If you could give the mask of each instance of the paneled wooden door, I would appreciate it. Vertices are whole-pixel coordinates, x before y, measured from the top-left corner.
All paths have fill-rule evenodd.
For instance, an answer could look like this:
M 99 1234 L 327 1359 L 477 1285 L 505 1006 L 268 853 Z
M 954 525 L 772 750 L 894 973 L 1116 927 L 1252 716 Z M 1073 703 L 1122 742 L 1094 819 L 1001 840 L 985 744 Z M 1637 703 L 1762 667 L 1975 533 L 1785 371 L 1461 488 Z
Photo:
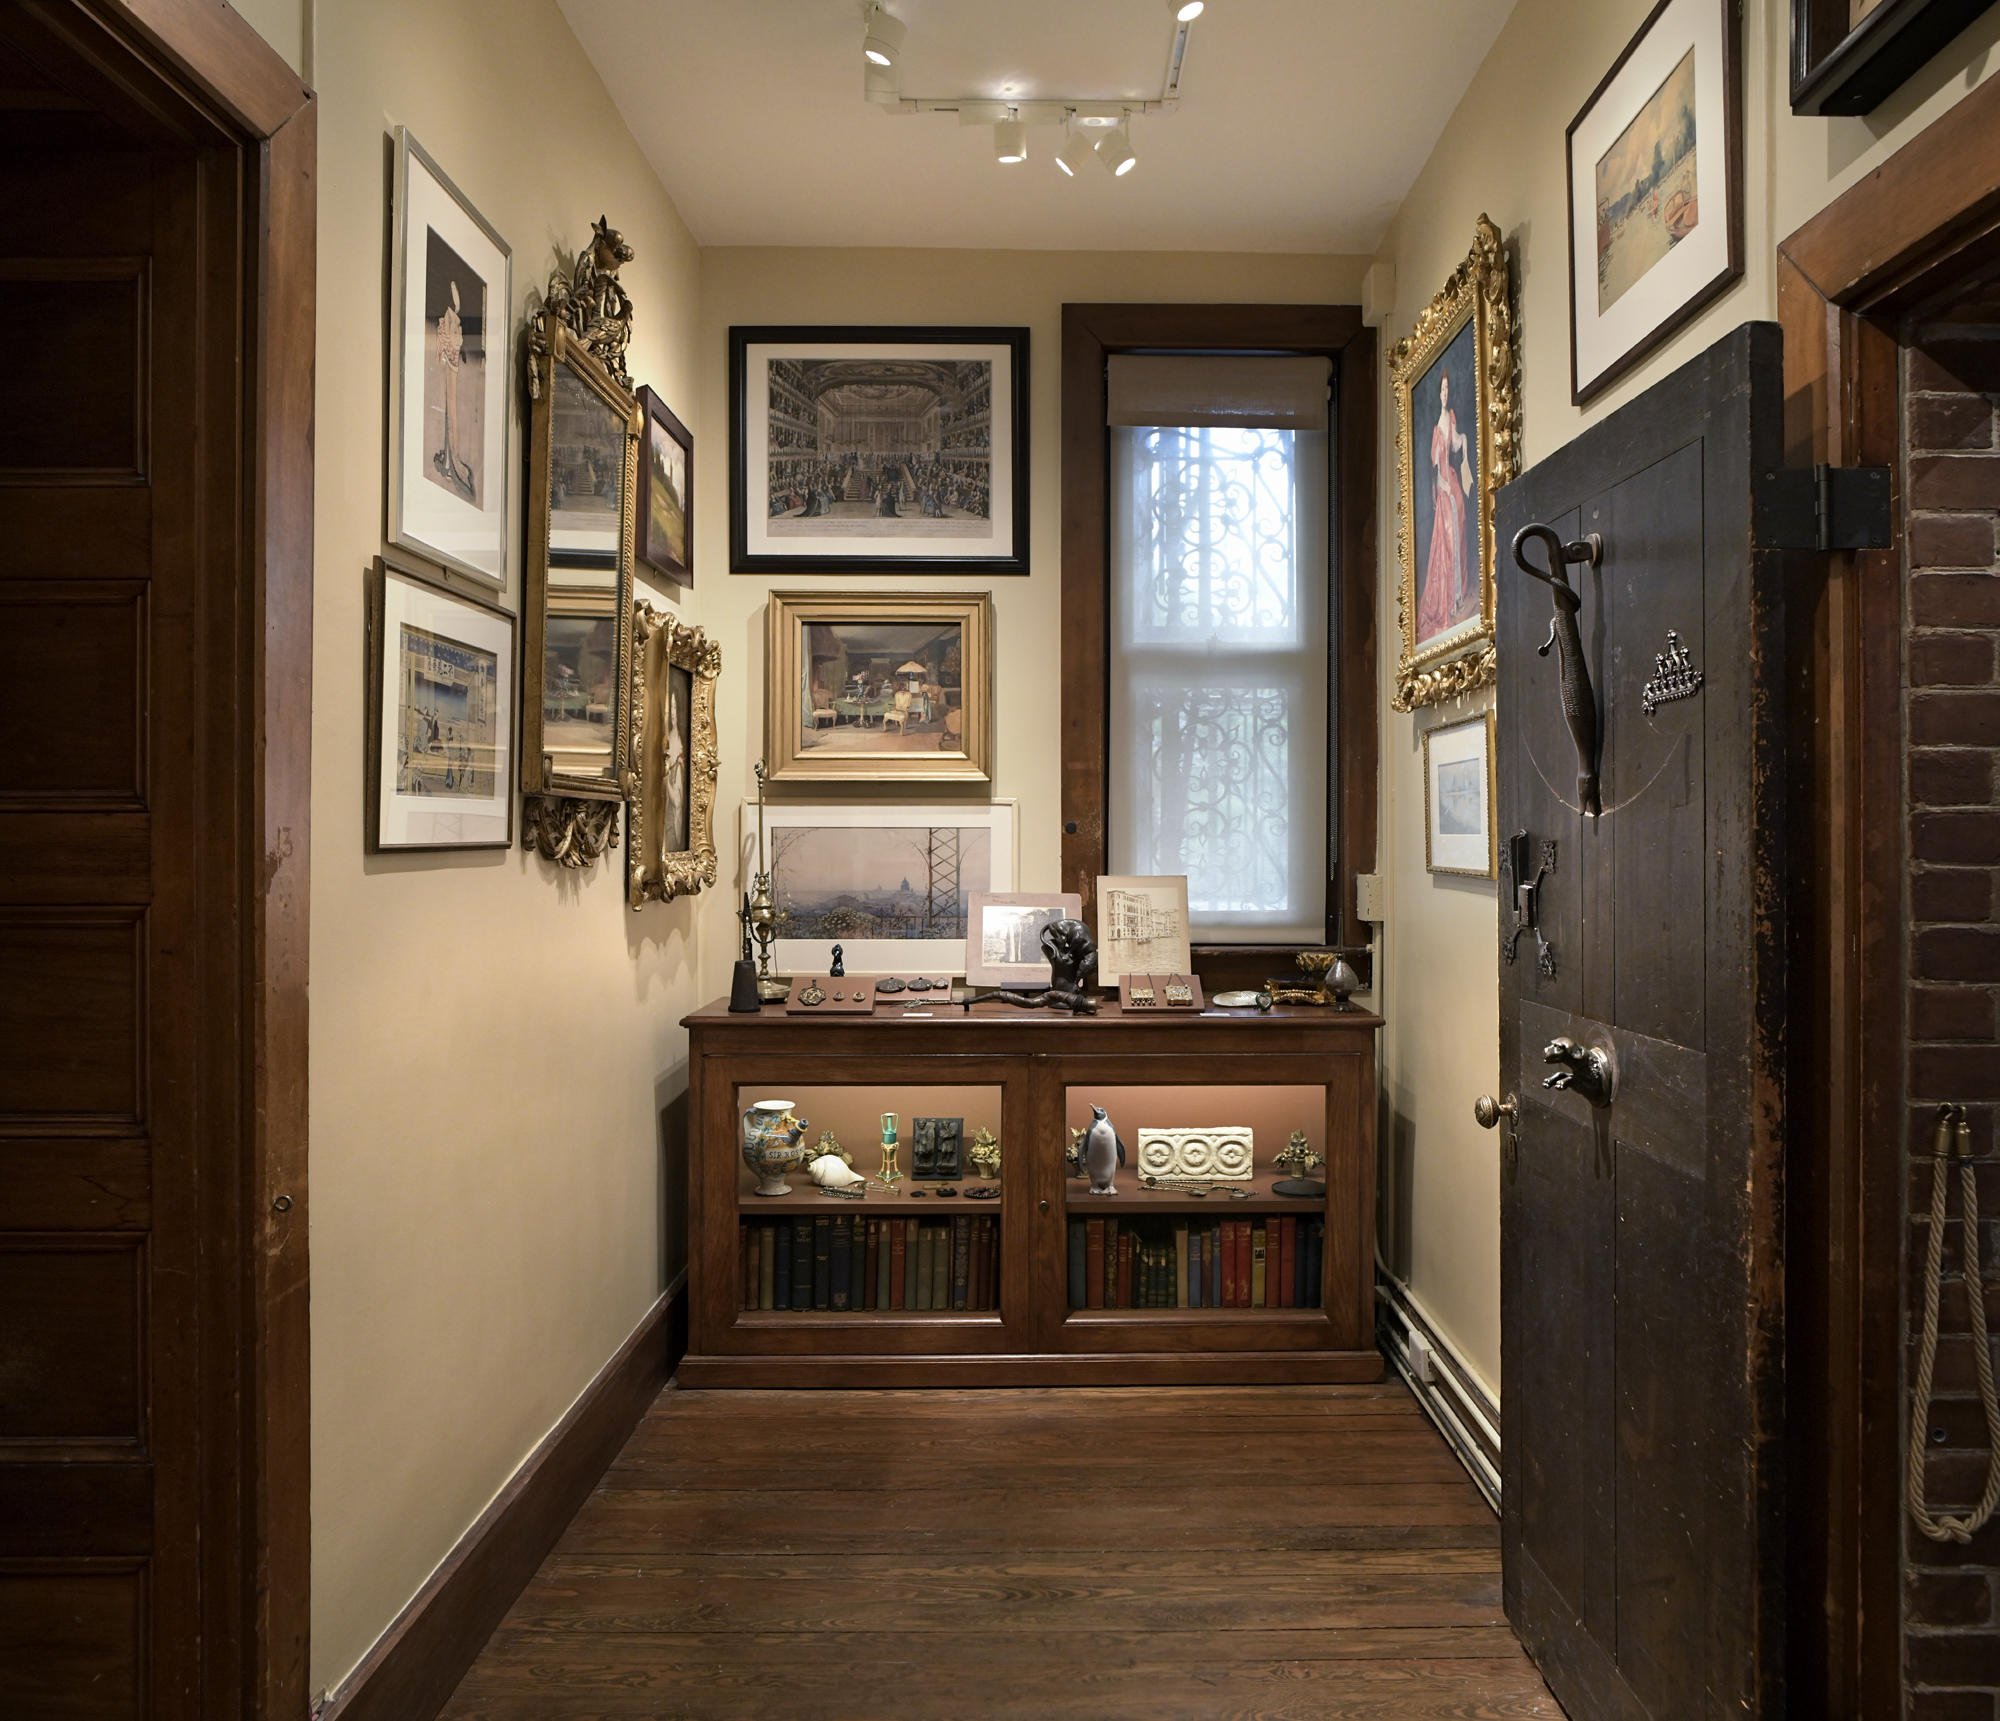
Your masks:
M 1499 497 L 1499 750 L 1503 936 L 1515 932 L 1519 885 L 1532 885 L 1536 921 L 1500 960 L 1502 1080 L 1519 1109 L 1503 1151 L 1504 1564 L 1507 1614 L 1574 1721 L 1685 1721 L 1779 1715 L 1782 1260 L 1780 1249 L 1784 1029 L 1783 616 L 1777 552 L 1758 546 L 1755 495 L 1780 453 L 1780 340 L 1774 325 L 1750 323 L 1522 476 Z M 1515 566 L 1512 539 L 1529 522 L 1547 523 L 1567 545 L 1600 540 L 1601 562 L 1569 565 L 1597 744 L 1584 763 L 1564 705 L 1562 646 L 1540 655 L 1561 595 Z M 1593 1103 L 1589 1066 L 1567 1077 L 1559 1040 L 1609 1057 L 1609 1103 Z M 1595 763 L 1601 812 L 1591 815 L 1578 775 Z M 1546 570 L 1546 545 L 1525 552 Z

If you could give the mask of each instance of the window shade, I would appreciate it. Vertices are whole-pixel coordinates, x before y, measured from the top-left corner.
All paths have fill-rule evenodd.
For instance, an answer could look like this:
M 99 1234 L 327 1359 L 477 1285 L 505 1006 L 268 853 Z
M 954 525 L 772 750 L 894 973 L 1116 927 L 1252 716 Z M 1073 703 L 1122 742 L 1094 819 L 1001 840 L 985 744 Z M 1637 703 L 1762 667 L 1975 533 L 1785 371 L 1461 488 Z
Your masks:
M 1330 361 L 1325 357 L 1144 356 L 1114 354 L 1107 363 L 1107 423 L 1112 426 L 1225 427 L 1323 432 L 1328 428 Z

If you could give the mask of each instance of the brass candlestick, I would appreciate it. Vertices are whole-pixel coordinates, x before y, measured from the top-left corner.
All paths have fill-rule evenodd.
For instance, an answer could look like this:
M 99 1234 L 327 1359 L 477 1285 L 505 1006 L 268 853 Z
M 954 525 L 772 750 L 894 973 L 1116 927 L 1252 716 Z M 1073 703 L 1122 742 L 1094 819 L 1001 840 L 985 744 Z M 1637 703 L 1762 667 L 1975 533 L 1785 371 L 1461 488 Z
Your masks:
M 787 983 L 773 976 L 771 947 L 776 937 L 776 924 L 782 916 L 775 906 L 771 874 L 765 861 L 765 763 L 759 760 L 754 768 L 758 786 L 758 832 L 757 865 L 746 910 L 751 933 L 758 946 L 758 995 L 763 1002 L 782 1002 L 790 995 Z

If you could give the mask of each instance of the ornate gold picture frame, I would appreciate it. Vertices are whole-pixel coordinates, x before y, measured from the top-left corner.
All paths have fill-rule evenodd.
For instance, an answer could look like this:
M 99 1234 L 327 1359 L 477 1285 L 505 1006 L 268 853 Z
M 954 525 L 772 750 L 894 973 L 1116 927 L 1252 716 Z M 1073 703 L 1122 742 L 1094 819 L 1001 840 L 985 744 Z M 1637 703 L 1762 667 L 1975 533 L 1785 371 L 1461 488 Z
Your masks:
M 721 658 L 719 645 L 650 602 L 638 601 L 632 612 L 633 647 L 628 705 L 629 768 L 624 790 L 629 804 L 628 901 L 635 911 L 648 902 L 696 894 L 716 881 L 718 866 L 712 826 L 718 768 L 715 693 Z
M 1400 712 L 1449 699 L 1495 680 L 1493 549 L 1493 495 L 1517 471 L 1517 403 L 1507 262 L 1499 230 L 1482 214 L 1472 248 L 1388 359 L 1396 432 L 1400 639 L 1393 707 Z

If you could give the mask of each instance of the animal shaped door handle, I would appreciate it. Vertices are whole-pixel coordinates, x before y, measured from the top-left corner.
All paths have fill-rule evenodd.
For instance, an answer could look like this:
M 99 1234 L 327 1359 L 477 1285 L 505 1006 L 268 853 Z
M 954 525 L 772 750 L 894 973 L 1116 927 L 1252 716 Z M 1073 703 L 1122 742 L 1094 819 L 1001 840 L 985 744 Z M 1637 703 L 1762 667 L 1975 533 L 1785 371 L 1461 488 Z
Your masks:
M 1524 572 L 1549 586 L 1554 607 L 1549 637 L 1537 650 L 1544 657 L 1553 646 L 1558 650 L 1562 705 L 1576 750 L 1578 808 L 1592 818 L 1600 813 L 1598 778 L 1598 735 L 1596 703 L 1577 618 L 1583 599 L 1567 580 L 1566 565 L 1575 563 L 1598 567 L 1602 557 L 1602 537 L 1596 533 L 1566 544 L 1551 526 L 1532 522 L 1519 530 L 1511 546 L 1516 565 Z M 1536 567 L 1523 553 L 1530 541 L 1542 543 L 1549 558 L 1548 571 Z
M 1545 1089 L 1574 1091 L 1596 1108 L 1609 1108 L 1614 1096 L 1615 1071 L 1609 1051 L 1598 1047 L 1584 1048 L 1564 1035 L 1553 1040 L 1544 1048 L 1543 1061 L 1560 1066 L 1542 1081 Z

